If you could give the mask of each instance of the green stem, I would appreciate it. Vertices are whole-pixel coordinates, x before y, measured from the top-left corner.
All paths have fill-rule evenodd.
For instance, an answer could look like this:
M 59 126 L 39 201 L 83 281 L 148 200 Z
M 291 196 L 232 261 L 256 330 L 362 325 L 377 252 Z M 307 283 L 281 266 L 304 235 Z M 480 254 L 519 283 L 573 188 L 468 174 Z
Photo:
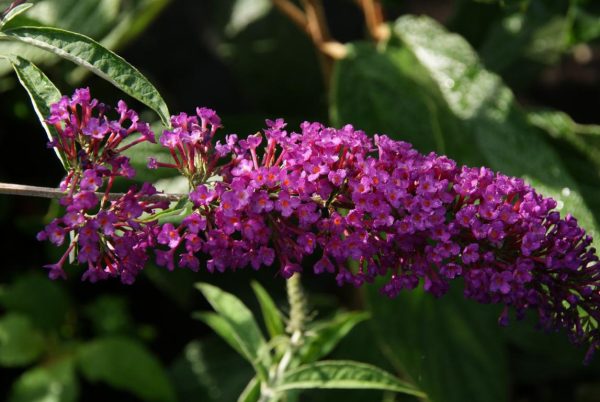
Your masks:
M 289 342 L 283 355 L 279 362 L 271 371 L 268 382 L 261 389 L 261 396 L 258 402 L 275 402 L 280 401 L 283 395 L 275 390 L 283 379 L 285 374 L 302 343 L 307 317 L 307 310 L 305 294 L 302 287 L 300 274 L 296 274 L 287 280 L 286 284 L 288 301 L 290 308 L 290 312 L 288 324 L 285 331 L 290 335 Z
M 292 334 L 298 331 L 303 332 L 307 314 L 306 300 L 303 288 L 302 287 L 300 274 L 297 273 L 288 279 L 286 284 L 288 301 L 290 308 L 290 315 L 288 324 L 286 330 L 288 333 Z

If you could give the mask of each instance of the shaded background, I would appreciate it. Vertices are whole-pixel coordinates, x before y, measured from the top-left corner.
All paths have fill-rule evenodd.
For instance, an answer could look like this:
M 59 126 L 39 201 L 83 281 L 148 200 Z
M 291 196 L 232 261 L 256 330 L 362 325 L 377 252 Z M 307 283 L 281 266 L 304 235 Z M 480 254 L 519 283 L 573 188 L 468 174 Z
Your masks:
M 285 312 L 283 281 L 274 271 L 231 273 L 215 276 L 181 270 L 171 273 L 150 266 L 132 287 L 111 281 L 92 285 L 78 281 L 78 268 L 72 268 L 69 281 L 53 283 L 43 278 L 41 266 L 57 259 L 57 252 L 36 241 L 35 235 L 57 210 L 56 204 L 40 199 L 1 196 L 0 215 L 3 230 L 0 304 L 4 310 L 0 333 L 0 399 L 23 401 L 36 401 L 52 390 L 48 383 L 64 384 L 62 396 L 49 400 L 70 401 L 79 388 L 80 401 L 180 400 L 232 401 L 251 376 L 251 370 L 197 321 L 191 320 L 191 312 L 209 308 L 191 284 L 207 280 L 233 292 L 256 308 L 248 283 L 255 278 L 271 290 Z M 216 109 L 224 121 L 225 131 L 246 135 L 263 127 L 265 118 L 284 117 L 293 128 L 305 120 L 329 121 L 330 101 L 312 42 L 265 1 L 219 0 L 125 1 L 100 1 L 63 22 L 59 15 L 75 12 L 64 3 L 45 1 L 57 10 L 56 21 L 44 21 L 106 40 L 156 84 L 173 113 L 206 106 Z M 460 284 L 450 297 L 437 301 L 416 292 L 393 301 L 336 287 L 332 277 L 307 275 L 305 283 L 311 293 L 314 309 L 327 316 L 339 309 L 372 308 L 374 317 L 370 323 L 361 324 L 335 352 L 336 357 L 368 361 L 412 377 L 432 395 L 432 401 L 600 401 L 600 365 L 581 366 L 583 351 L 569 345 L 564 334 L 545 336 L 533 330 L 531 321 L 501 330 L 496 324 L 497 308 L 475 305 L 460 300 Z M 600 124 L 600 22 L 598 5 L 583 1 L 562 2 L 526 1 L 387 1 L 384 6 L 390 22 L 405 14 L 427 14 L 463 36 L 481 56 L 484 67 L 499 74 L 526 110 L 545 108 L 562 110 L 580 124 Z M 9 73 L 0 69 L 0 181 L 54 187 L 63 174 L 31 109 L 28 98 Z M 573 177 L 582 178 L 583 197 L 593 213 L 597 208 L 598 163 L 560 132 L 544 138 L 561 157 Z M 67 63 L 39 56 L 44 68 L 66 95 L 78 85 L 89 86 L 94 97 L 113 104 L 122 95 L 101 79 L 83 75 Z M 368 38 L 360 9 L 351 1 L 327 0 L 325 8 L 333 37 L 344 43 Z M 394 120 L 379 121 L 338 105 L 349 121 L 378 130 L 396 127 Z M 310 393 L 300 400 L 318 401 L 342 396 L 348 400 L 381 400 L 380 393 Z M 20 334 L 32 356 L 12 356 L 2 332 Z M 70 366 L 62 366 L 63 357 L 83 348 L 87 354 L 76 375 Z M 408 103 L 416 94 L 404 92 L 394 101 L 375 106 L 402 115 L 400 96 Z M 365 93 L 367 85 L 356 80 L 332 91 L 339 94 Z M 399 127 L 420 127 L 422 122 L 408 118 Z M 126 33 L 113 31 L 121 22 L 132 29 Z M 419 138 L 425 141 L 434 134 L 425 129 Z M 405 139 L 403 130 L 394 130 L 395 138 Z M 96 13 L 104 17 L 88 20 L 82 17 Z M 585 137 L 588 147 L 595 146 L 594 138 Z M 389 344 L 379 342 L 383 338 L 395 340 Z M 385 323 L 398 324 L 393 328 L 383 328 Z M 127 375 L 139 371 L 143 378 Z M 118 357 L 130 354 L 123 363 Z

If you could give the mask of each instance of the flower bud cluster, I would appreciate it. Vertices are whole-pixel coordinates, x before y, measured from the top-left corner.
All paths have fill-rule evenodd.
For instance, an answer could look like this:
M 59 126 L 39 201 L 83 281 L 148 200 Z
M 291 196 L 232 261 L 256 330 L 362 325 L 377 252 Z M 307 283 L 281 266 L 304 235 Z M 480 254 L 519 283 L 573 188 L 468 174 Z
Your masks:
M 176 265 L 196 271 L 205 266 L 209 272 L 275 266 L 285 279 L 303 270 L 303 262 L 314 260 L 313 272 L 334 274 L 338 283 L 360 286 L 382 276 L 386 282 L 381 291 L 391 297 L 422 284 L 425 290 L 439 297 L 447 292 L 451 280 L 462 278 L 465 296 L 480 302 L 506 305 L 499 322 L 506 325 L 510 306 L 520 319 L 528 309 L 537 312 L 543 328 L 568 330 L 574 342 L 591 344 L 594 350 L 600 341 L 598 322 L 600 318 L 600 265 L 591 239 L 570 214 L 561 219 L 554 200 L 542 196 L 521 180 L 482 168 L 460 167 L 446 156 L 419 153 L 408 144 L 379 134 L 372 138 L 348 125 L 336 130 L 317 123 L 302 123 L 299 132 L 287 132 L 284 120 L 268 121 L 266 130 L 240 140 L 234 133 L 215 143 L 212 139 L 222 123 L 213 110 L 202 108 L 193 117 L 182 113 L 172 118 L 172 128 L 164 132 L 159 143 L 170 151 L 172 162 L 149 161 L 149 168 L 175 168 L 187 177 L 192 189 L 189 195 L 191 213 L 179 224 L 154 222 L 140 224 L 139 215 L 167 206 L 140 201 L 153 191 L 148 185 L 92 216 L 84 212 L 94 206 L 83 204 L 51 224 L 40 236 L 59 244 L 67 231 L 75 232 L 80 262 L 89 264 L 89 279 L 119 274 L 126 284 L 145 265 L 150 250 L 154 250 L 157 264 L 172 270 Z M 104 170 L 96 166 L 112 165 L 120 150 L 110 145 L 125 129 L 118 128 L 126 116 L 136 116 L 120 106 L 120 122 L 89 118 L 90 101 L 77 103 L 76 96 L 54 107 L 50 121 L 56 121 L 65 133 L 69 125 L 75 124 L 77 136 L 91 144 L 98 137 L 104 146 L 79 146 L 83 152 L 69 153 L 83 170 L 66 179 L 65 188 L 80 191 L 68 197 L 87 199 L 106 177 L 110 180 L 116 169 Z M 62 263 L 51 267 L 51 276 L 62 276 Z M 76 104 L 83 104 L 81 117 L 75 114 Z M 152 139 L 139 128 L 141 135 L 139 141 Z M 62 134 L 58 146 L 69 143 Z
M 110 193 L 115 179 L 119 177 L 130 179 L 136 176 L 128 158 L 121 154 L 124 150 L 145 141 L 155 142 L 154 136 L 147 123 L 140 122 L 137 114 L 121 100 L 116 110 L 119 116 L 118 120 L 111 120 L 107 117 L 108 107 L 91 98 L 89 89 L 78 89 L 71 98 L 65 97 L 51 107 L 51 114 L 47 122 L 55 127 L 58 135 L 49 145 L 64 155 L 68 171 L 60 186 L 66 195 L 59 201 L 66 211 L 63 217 L 54 219 L 37 237 L 41 240 L 47 240 L 58 246 L 68 240 L 67 250 L 56 264 L 45 265 L 51 278 L 66 277 L 63 267 L 69 254 L 76 254 L 78 262 L 87 267 L 82 279 L 93 281 L 118 276 L 123 283 L 133 283 L 135 276 L 145 265 L 148 259 L 147 249 L 154 246 L 157 227 L 155 221 L 146 222 L 140 219 L 143 213 L 151 214 L 168 207 L 168 202 L 149 199 L 157 192 L 151 184 L 145 184 L 138 190 L 134 187 L 120 197 L 111 200 Z M 124 142 L 130 136 L 130 142 Z M 96 193 L 103 188 L 103 193 Z

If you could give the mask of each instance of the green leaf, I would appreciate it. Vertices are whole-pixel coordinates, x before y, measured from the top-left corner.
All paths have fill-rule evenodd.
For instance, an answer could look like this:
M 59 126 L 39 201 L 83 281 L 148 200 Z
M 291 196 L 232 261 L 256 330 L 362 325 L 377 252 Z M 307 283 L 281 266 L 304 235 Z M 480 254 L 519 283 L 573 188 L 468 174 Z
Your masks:
M 11 312 L 18 312 L 28 317 L 33 324 L 43 331 L 57 330 L 65 323 L 69 309 L 70 302 L 63 288 L 56 282 L 50 281 L 46 276 L 35 274 L 21 275 L 13 284 L 7 286 L 0 291 L 0 304 L 7 310 Z
M 225 341 L 239 354 L 252 363 L 254 361 L 254 357 L 244 349 L 238 340 L 233 328 L 226 319 L 215 313 L 211 312 L 195 312 L 192 317 L 200 320 L 210 327 L 213 331 Z
M 33 368 L 27 371 L 20 376 L 13 385 L 10 396 L 8 402 L 74 402 L 78 400 L 79 392 L 79 388 L 74 367 L 74 361 L 70 358 L 62 358 L 58 360 L 53 360 L 41 366 Z
M 269 366 L 270 360 L 266 343 L 257 323 L 256 322 L 252 313 L 238 298 L 212 285 L 204 283 L 198 283 L 196 286 L 223 320 L 225 320 L 231 329 L 231 335 L 236 340 L 239 345 L 243 355 L 248 358 L 257 371 L 260 376 L 266 376 L 266 371 L 265 367 Z
M 372 325 L 376 340 L 384 354 L 397 371 L 407 374 L 426 394 L 431 402 L 462 402 L 466 401 L 489 402 L 508 401 L 508 382 L 507 353 L 496 321 L 497 311 L 464 299 L 459 285 L 454 287 L 442 300 L 437 300 L 431 295 L 419 289 L 403 292 L 395 299 L 391 300 L 381 295 L 376 285 L 364 290 L 372 316 Z
M 463 120 L 475 143 L 485 158 L 488 166 L 507 175 L 523 177 L 544 195 L 556 199 L 562 212 L 572 213 L 586 230 L 594 237 L 599 233 L 592 215 L 579 192 L 576 182 L 566 171 L 557 153 L 527 121 L 526 116 L 519 108 L 510 89 L 503 84 L 499 77 L 484 69 L 475 52 L 462 37 L 449 33 L 438 23 L 426 17 L 405 16 L 396 21 L 394 32 L 410 50 L 436 83 L 445 101 L 457 119 Z
M 14 313 L 10 313 L 0 318 L 0 365 L 9 367 L 24 366 L 31 363 L 40 357 L 45 348 L 44 340 L 42 336 L 33 326 L 30 320 L 24 315 Z
M 15 17 L 24 12 L 33 6 L 33 4 L 31 3 L 25 3 L 17 6 L 13 8 L 9 11 L 3 17 L 0 21 L 0 31 L 4 25 Z
M 257 281 L 252 281 L 251 285 L 260 305 L 265 325 L 271 337 L 273 338 L 277 336 L 286 334 L 282 317 L 273 300 L 264 288 Z
M 131 393 L 137 397 L 146 401 L 175 401 L 174 391 L 161 364 L 140 342 L 125 337 L 107 337 L 84 344 L 79 350 L 77 356 L 78 367 L 85 378 L 91 382 L 103 382 L 116 389 L 123 390 Z
M 284 377 L 282 383 L 276 387 L 277 392 L 296 389 L 374 389 L 390 391 L 412 395 L 425 398 L 425 394 L 410 383 L 402 380 L 391 374 L 377 367 L 367 364 L 351 361 L 322 361 L 300 366 L 287 372 Z
M 342 312 L 335 315 L 332 319 L 322 322 L 318 322 L 309 328 L 306 341 L 300 351 L 301 361 L 305 363 L 313 362 L 329 354 L 350 331 L 358 324 L 369 318 L 369 314 L 365 312 Z
M 237 400 L 239 402 L 254 402 L 258 401 L 260 397 L 261 387 L 261 382 L 257 377 L 253 377 Z
M 158 91 L 145 76 L 119 56 L 102 46 L 92 39 L 83 35 L 59 29 L 43 27 L 19 27 L 5 31 L 0 39 L 16 40 L 48 51 L 82 66 L 111 83 L 124 92 L 148 106 L 156 112 L 166 127 L 170 126 L 169 110 Z
M 582 2 L 571 2 L 572 28 L 571 26 L 570 44 L 576 44 L 594 41 L 600 37 L 600 9 L 597 2 L 590 1 L 587 6 L 584 4 L 577 4 Z
M 59 137 L 55 127 L 44 122 L 50 115 L 50 106 L 60 100 L 61 96 L 60 92 L 43 72 L 32 63 L 27 60 L 17 56 L 10 58 L 11 62 L 21 84 L 27 92 L 31 100 L 34 109 L 42 126 L 46 132 L 50 142 Z M 55 148 L 53 148 L 59 160 L 65 169 L 67 169 L 67 163 L 65 153 Z
M 151 23 L 170 0 L 40 0 L 35 2 L 36 6 L 15 18 L 5 25 L 6 29 L 21 26 L 43 26 L 59 28 L 82 34 L 98 40 L 104 47 L 114 50 L 120 48 L 135 38 Z M 17 54 L 39 65 L 47 66 L 57 62 L 59 58 L 49 53 L 22 43 L 12 42 L 2 42 L 0 46 L 0 54 Z M 65 71 L 67 81 L 73 86 L 77 86 L 87 74 L 87 70 L 81 67 L 76 67 L 69 72 Z M 0 76 L 7 74 L 11 69 L 7 63 L 0 62 Z
M 7 23 L 4 28 L 8 29 L 21 26 L 44 26 L 65 29 L 95 38 L 103 35 L 110 30 L 115 23 L 115 18 L 119 11 L 120 0 L 40 0 L 35 2 L 35 6 Z M 27 59 L 38 65 L 48 66 L 56 62 L 60 59 L 52 54 L 25 44 L 16 42 L 0 42 L 0 54 L 11 54 L 18 55 Z M 0 75 L 6 75 L 12 68 L 4 63 L 0 63 Z

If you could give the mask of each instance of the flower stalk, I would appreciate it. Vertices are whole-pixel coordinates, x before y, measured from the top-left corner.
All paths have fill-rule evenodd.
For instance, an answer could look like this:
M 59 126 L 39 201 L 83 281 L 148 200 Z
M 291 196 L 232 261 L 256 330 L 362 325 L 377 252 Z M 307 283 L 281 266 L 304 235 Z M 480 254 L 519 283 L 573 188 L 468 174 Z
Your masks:
M 35 197 L 53 199 L 59 199 L 67 195 L 67 192 L 59 188 L 55 188 L 8 183 L 0 182 L 0 194 L 11 195 Z M 144 197 L 144 201 L 168 201 L 172 202 L 181 200 L 188 197 L 188 194 L 166 193 L 161 193 L 150 196 Z M 108 193 L 107 199 L 112 201 L 123 197 L 125 193 L 113 193 Z M 103 192 L 96 192 L 97 197 L 104 197 L 105 193 Z
M 289 319 L 286 331 L 289 335 L 289 341 L 282 357 L 278 363 L 273 369 L 270 374 L 268 383 L 263 385 L 259 402 L 275 402 L 279 401 L 282 395 L 275 391 L 276 388 L 284 378 L 286 372 L 303 343 L 303 336 L 305 332 L 305 326 L 307 319 L 307 307 L 306 298 L 302 287 L 300 274 L 295 274 L 286 281 L 287 296 L 290 309 Z

